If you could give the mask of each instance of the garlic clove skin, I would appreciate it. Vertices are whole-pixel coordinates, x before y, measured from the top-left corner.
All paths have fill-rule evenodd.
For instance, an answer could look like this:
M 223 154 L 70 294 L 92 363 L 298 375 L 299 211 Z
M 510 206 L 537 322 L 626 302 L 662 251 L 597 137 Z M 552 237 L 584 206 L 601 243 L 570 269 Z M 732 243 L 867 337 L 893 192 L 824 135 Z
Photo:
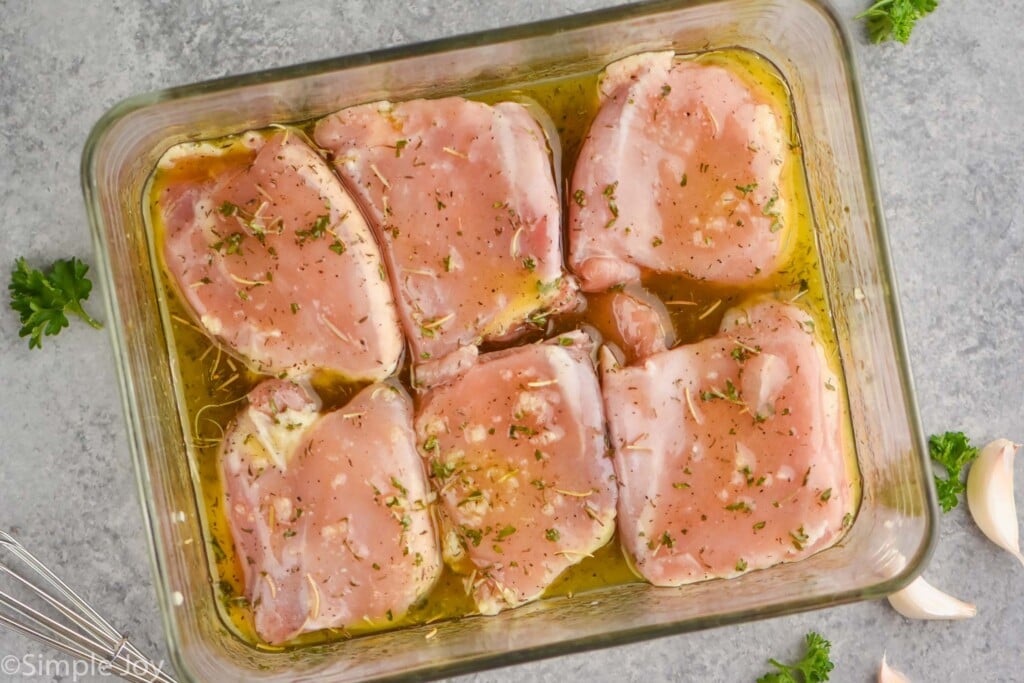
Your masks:
M 904 589 L 888 596 L 888 600 L 893 608 L 905 617 L 913 619 L 953 620 L 975 617 L 977 611 L 975 605 L 967 603 L 940 591 L 932 586 L 922 577 L 918 577 Z
M 878 676 L 878 683 L 910 683 L 910 680 L 902 673 L 891 668 L 887 663 L 885 654 L 883 654 Z
M 1006 439 L 996 439 L 985 446 L 970 469 L 967 481 L 967 500 L 969 509 L 978 527 L 993 542 L 1013 554 L 1024 564 L 1020 549 L 1017 514 L 1014 500 L 1013 469 L 1015 455 L 1020 446 Z

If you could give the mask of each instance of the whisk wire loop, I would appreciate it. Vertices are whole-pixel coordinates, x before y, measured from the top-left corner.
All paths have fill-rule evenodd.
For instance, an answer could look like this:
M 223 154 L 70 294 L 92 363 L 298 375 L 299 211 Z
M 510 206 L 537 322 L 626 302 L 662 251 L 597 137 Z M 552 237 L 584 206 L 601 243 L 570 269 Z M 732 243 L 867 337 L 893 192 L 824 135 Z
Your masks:
M 172 677 L 144 655 L 37 558 L 7 532 L 0 530 L 0 625 L 34 639 L 69 655 L 96 665 L 98 670 L 107 671 L 133 683 L 176 683 Z

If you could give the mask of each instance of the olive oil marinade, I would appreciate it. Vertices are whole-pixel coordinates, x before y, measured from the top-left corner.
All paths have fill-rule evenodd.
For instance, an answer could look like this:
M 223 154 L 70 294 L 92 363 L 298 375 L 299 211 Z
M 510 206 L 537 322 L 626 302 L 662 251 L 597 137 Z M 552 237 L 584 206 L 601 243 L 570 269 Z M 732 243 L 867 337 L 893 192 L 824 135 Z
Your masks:
M 242 406 L 247 392 L 265 377 L 249 371 L 243 363 L 218 347 L 194 324 L 162 266 L 159 270 L 162 303 L 170 319 L 175 380 L 181 401 L 182 420 L 191 441 L 188 453 L 198 484 L 213 582 L 226 624 L 244 641 L 264 649 L 282 649 L 261 643 L 254 630 L 251 610 L 244 597 L 242 574 L 222 505 L 223 491 L 219 477 L 218 450 L 227 425 Z M 749 296 L 770 291 L 800 302 L 812 315 L 830 363 L 840 376 L 837 345 L 829 316 L 799 144 L 788 89 L 773 66 L 753 53 L 741 50 L 726 50 L 694 55 L 691 59 L 728 66 L 744 77 L 760 96 L 774 103 L 790 136 L 790 152 L 783 164 L 784 185 L 790 187 L 789 205 L 795 207 L 796 225 L 791 226 L 786 262 L 773 277 L 755 286 L 726 287 L 663 274 L 646 274 L 642 284 L 667 304 L 678 343 L 691 343 L 715 334 L 726 310 Z M 491 103 L 504 100 L 529 101 L 543 109 L 556 128 L 560 144 L 563 183 L 571 177 L 576 156 L 598 108 L 598 71 L 579 76 L 467 94 L 469 98 Z M 352 638 L 369 631 L 462 617 L 475 611 L 464 578 L 445 568 L 442 578 L 424 601 L 402 618 L 387 623 L 326 630 L 297 637 L 288 647 Z M 573 596 L 592 589 L 640 581 L 626 562 L 616 537 L 607 546 L 564 572 L 547 591 L 548 596 Z M 590 309 L 537 322 L 541 327 L 510 344 L 487 344 L 485 351 L 528 343 L 586 324 L 599 328 L 606 324 Z M 327 412 L 343 405 L 366 384 L 344 382 L 319 375 L 312 380 Z M 146 199 L 153 236 L 154 262 L 160 263 L 159 249 L 163 236 L 158 202 L 169 173 L 159 169 L 152 178 Z M 200 178 L 216 172 L 223 160 L 212 160 L 199 167 L 176 168 L 173 172 Z M 412 396 L 408 359 L 398 377 Z M 586 295 L 589 302 L 601 295 Z

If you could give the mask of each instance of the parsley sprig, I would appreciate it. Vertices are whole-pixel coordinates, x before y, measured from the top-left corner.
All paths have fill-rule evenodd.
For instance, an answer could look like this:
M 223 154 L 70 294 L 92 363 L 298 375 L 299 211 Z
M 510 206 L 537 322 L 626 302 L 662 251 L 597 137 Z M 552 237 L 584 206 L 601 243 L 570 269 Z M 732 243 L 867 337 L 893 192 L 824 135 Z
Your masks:
M 931 458 L 944 467 L 947 473 L 945 480 L 935 474 L 935 482 L 940 506 L 944 512 L 948 512 L 959 505 L 959 495 L 965 492 L 966 488 L 962 478 L 962 474 L 967 465 L 977 457 L 979 450 L 971 445 L 967 437 L 961 432 L 946 432 L 941 435 L 932 435 L 929 439 L 929 450 Z
M 854 18 L 864 20 L 871 40 L 876 43 L 892 39 L 906 44 L 915 25 L 918 20 L 936 9 L 939 0 L 878 0 L 865 11 Z
M 29 336 L 29 348 L 41 348 L 42 335 L 53 336 L 69 325 L 68 314 L 74 314 L 94 328 L 99 329 L 103 325 L 88 315 L 80 302 L 87 300 L 92 288 L 92 282 L 86 277 L 88 266 L 76 258 L 56 260 L 46 272 L 30 268 L 24 258 L 17 258 L 9 283 L 10 305 L 20 316 L 21 328 L 18 335 L 24 337 Z
M 793 665 L 788 665 L 769 658 L 769 663 L 778 670 L 770 672 L 757 679 L 757 683 L 822 683 L 829 680 L 829 675 L 835 666 L 830 659 L 831 643 L 819 634 L 812 631 L 806 634 L 807 651 L 802 659 Z

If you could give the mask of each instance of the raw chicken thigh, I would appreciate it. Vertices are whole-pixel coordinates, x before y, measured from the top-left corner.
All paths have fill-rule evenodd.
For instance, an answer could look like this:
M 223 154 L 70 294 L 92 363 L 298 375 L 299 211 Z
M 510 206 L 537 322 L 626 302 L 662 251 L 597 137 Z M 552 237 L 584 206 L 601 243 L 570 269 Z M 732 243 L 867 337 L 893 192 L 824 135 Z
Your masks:
M 656 585 L 674 586 L 715 577 L 724 577 L 806 557 L 836 542 L 851 519 L 854 481 L 843 447 L 839 385 L 816 338 L 810 316 L 795 305 L 762 298 L 727 312 L 718 336 L 650 356 L 635 367 L 620 367 L 603 351 L 603 390 L 619 483 L 619 530 L 628 557 L 644 577 Z
M 685 275 L 695 279 L 737 285 L 763 278 L 775 271 L 781 260 L 790 222 L 782 171 L 788 139 L 779 114 L 734 72 L 724 66 L 677 60 L 670 51 L 629 57 L 609 66 L 600 85 L 603 103 L 579 153 L 569 200 L 570 265 L 585 292 L 601 291 L 614 285 L 639 279 L 644 269 Z
M 601 396 L 590 355 L 591 339 L 582 333 L 569 333 L 549 342 L 484 355 L 461 376 L 428 392 L 416 419 L 418 445 L 429 466 L 433 483 L 438 492 L 445 559 L 457 572 L 465 574 L 480 613 L 491 614 L 537 599 L 560 573 L 607 543 L 614 531 L 616 493 L 611 459 L 607 457 Z
M 486 341 L 514 338 L 530 320 L 574 303 L 575 283 L 563 272 L 558 192 L 553 179 L 551 159 L 542 129 L 523 105 L 505 102 L 492 106 L 459 98 L 398 103 L 378 102 L 345 109 L 322 120 L 316 127 L 315 142 L 331 152 L 336 170 L 365 207 L 383 247 L 403 324 L 416 362 L 429 364 L 460 348 Z
M 248 404 L 229 427 L 219 456 L 225 493 L 225 507 L 245 580 L 246 595 L 254 609 L 256 631 L 269 643 L 282 643 L 306 631 L 385 623 L 397 619 L 432 588 L 443 566 L 431 513 L 424 467 L 415 449 L 411 400 L 393 384 L 374 384 L 362 390 L 342 409 L 321 415 L 319 398 L 305 385 L 276 379 L 261 383 L 248 394 Z
M 163 229 L 162 255 L 168 272 L 201 327 L 243 357 L 256 371 L 277 374 L 300 374 L 316 369 L 332 371 L 352 380 L 380 380 L 396 371 L 404 346 L 393 300 L 376 243 L 362 215 L 323 159 L 293 131 L 285 131 L 268 136 L 247 132 L 231 144 L 185 143 L 168 150 L 159 164 L 157 210 Z

